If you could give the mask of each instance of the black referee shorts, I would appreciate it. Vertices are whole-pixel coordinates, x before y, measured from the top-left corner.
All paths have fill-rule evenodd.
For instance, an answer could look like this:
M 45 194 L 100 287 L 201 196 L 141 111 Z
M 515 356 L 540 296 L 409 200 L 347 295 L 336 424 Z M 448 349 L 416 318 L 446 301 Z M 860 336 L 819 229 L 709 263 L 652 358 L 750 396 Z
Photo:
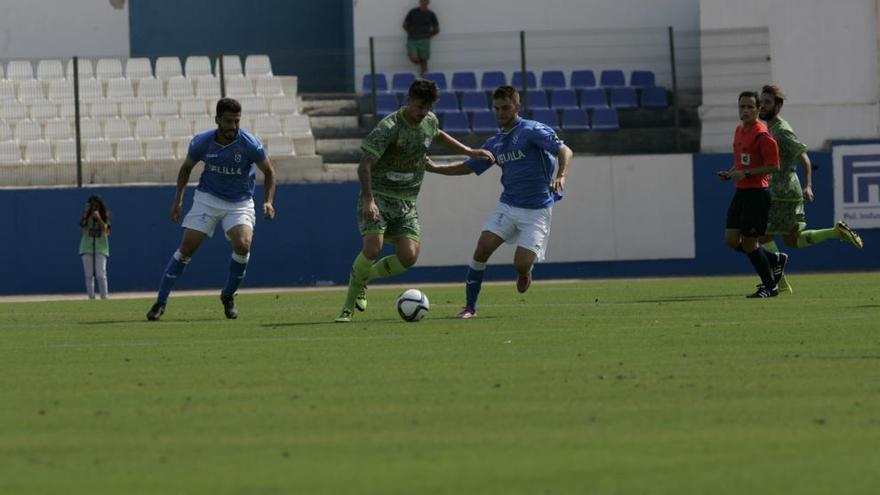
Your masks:
M 726 229 L 738 229 L 746 237 L 759 237 L 764 235 L 766 231 L 771 203 L 771 196 L 769 189 L 737 189 L 727 212 Z

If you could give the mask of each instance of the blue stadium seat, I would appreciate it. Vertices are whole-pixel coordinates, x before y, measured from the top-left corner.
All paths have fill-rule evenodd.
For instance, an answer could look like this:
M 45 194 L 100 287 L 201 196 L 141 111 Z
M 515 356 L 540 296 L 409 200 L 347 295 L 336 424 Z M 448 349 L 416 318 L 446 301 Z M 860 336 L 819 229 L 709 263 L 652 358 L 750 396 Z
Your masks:
M 417 77 L 412 73 L 395 73 L 392 77 L 392 82 L 391 91 L 398 94 L 407 94 L 410 86 Z
M 541 88 L 547 90 L 547 89 L 554 90 L 563 89 L 567 87 L 564 73 L 559 70 L 550 70 L 548 71 L 543 71 L 541 77 Z
M 499 86 L 506 85 L 507 83 L 506 75 L 501 71 L 487 71 L 482 74 L 481 81 L 481 89 L 485 91 L 494 91 Z
M 626 83 L 624 74 L 622 70 L 602 70 L 600 77 L 600 86 L 607 88 L 612 87 L 625 87 Z
M 561 89 L 553 92 L 551 96 L 551 107 L 555 109 L 578 108 L 577 96 L 575 90 L 571 89 Z
M 639 88 L 650 87 L 655 86 L 655 76 L 652 71 L 640 70 L 633 70 L 631 74 L 630 81 L 630 86 Z
M 387 79 L 384 73 L 376 73 L 376 92 L 388 92 L 388 86 Z M 372 89 L 371 80 L 372 82 L 371 74 L 367 73 L 369 74 L 364 74 L 362 82 L 362 93 L 371 93 Z
M 465 134 L 470 133 L 467 116 L 464 112 L 456 111 L 458 112 L 447 112 L 442 114 L 442 129 L 448 133 L 457 134 Z
M 481 111 L 473 112 L 472 117 L 472 128 L 475 133 L 498 133 L 498 125 L 493 112 L 487 111 Z
M 572 72 L 571 82 L 570 86 L 575 89 L 579 89 L 596 88 L 596 81 L 595 76 L 592 70 L 576 70 Z
M 658 86 L 648 87 L 641 90 L 641 106 L 645 108 L 657 108 L 664 109 L 668 107 L 668 103 L 667 94 L 665 88 Z
M 445 73 L 439 72 L 428 72 L 424 74 L 423 78 L 428 80 L 433 81 L 437 84 L 439 90 L 444 91 L 448 89 L 447 81 Z
M 441 91 L 438 96 L 439 96 L 438 101 L 435 103 L 433 108 L 435 112 L 455 112 L 459 111 L 458 101 L 455 92 Z
M 587 112 L 579 109 L 566 109 L 562 111 L 562 129 L 570 131 L 586 131 L 590 129 L 590 127 Z
M 529 110 L 541 109 L 545 109 L 549 108 L 546 92 L 542 90 L 528 90 L 528 106 Z
M 608 108 L 607 96 L 604 90 L 600 88 L 592 88 L 588 89 L 582 89 L 580 92 L 580 105 L 582 109 L 603 108 Z
M 617 112 L 615 109 L 607 108 L 598 108 L 592 110 L 592 130 L 619 130 L 619 122 Z
M 462 93 L 461 108 L 464 111 L 468 112 L 477 111 L 481 111 L 489 109 L 489 106 L 485 92 L 481 91 L 467 91 Z
M 473 91 L 477 89 L 477 82 L 475 73 L 470 71 L 465 72 L 457 72 L 453 73 L 451 85 L 453 91 L 461 92 L 466 91 Z
M 622 109 L 637 108 L 638 104 L 636 92 L 635 88 L 627 87 L 615 87 L 611 89 L 610 100 L 611 107 L 617 109 Z
M 512 76 L 511 85 L 521 91 L 522 85 L 522 71 L 515 71 Z M 537 80 L 534 71 L 527 71 L 526 75 L 527 77 L 527 88 L 532 89 L 537 88 Z
M 537 109 L 532 112 L 532 120 L 540 122 L 556 130 L 560 130 L 560 125 L 558 115 L 556 110 L 548 109 Z
M 398 110 L 400 106 L 396 95 L 389 93 L 378 93 L 376 96 L 376 113 L 380 115 L 387 115 Z

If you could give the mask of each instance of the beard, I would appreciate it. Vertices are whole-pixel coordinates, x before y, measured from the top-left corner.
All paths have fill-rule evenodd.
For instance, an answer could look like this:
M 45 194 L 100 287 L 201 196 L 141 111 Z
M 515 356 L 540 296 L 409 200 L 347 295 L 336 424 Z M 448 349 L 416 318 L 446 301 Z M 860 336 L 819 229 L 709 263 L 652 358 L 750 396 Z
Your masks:
M 759 118 L 762 120 L 766 121 L 770 121 L 774 119 L 778 115 L 778 111 L 775 109 L 770 111 L 764 112 L 759 112 Z

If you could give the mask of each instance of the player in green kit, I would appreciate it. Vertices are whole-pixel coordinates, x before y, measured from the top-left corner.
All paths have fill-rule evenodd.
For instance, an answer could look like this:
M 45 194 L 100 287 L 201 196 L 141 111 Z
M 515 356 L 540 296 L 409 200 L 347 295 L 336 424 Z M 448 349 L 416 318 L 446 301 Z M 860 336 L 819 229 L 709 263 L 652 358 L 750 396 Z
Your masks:
M 767 251 L 778 252 L 773 236 L 781 235 L 786 246 L 797 248 L 808 247 L 831 239 L 835 239 L 848 242 L 858 248 L 863 248 L 863 242 L 859 235 L 843 221 L 839 221 L 831 228 L 812 230 L 803 230 L 806 226 L 804 208 L 804 202 L 812 202 L 814 198 L 812 190 L 812 167 L 807 152 L 807 146 L 800 142 L 788 122 L 779 116 L 786 96 L 780 88 L 774 85 L 767 85 L 762 88 L 759 117 L 767 123 L 769 131 L 778 144 L 780 155 L 780 170 L 770 175 L 770 190 L 772 200 L 766 235 L 759 239 Z M 792 292 L 792 288 L 781 271 L 773 275 L 779 278 L 778 286 L 780 291 Z M 797 173 L 798 161 L 803 167 L 805 184 L 802 189 Z
M 361 144 L 362 157 L 358 169 L 360 188 L 357 212 L 359 230 L 364 246 L 353 262 L 346 299 L 336 322 L 350 322 L 355 308 L 361 311 L 366 309 L 366 285 L 370 280 L 387 277 L 403 273 L 416 262 L 420 249 L 420 230 L 416 200 L 424 177 L 427 160 L 426 152 L 435 138 L 457 153 L 474 158 L 495 161 L 487 150 L 469 148 L 439 129 L 439 121 L 431 110 L 438 97 L 438 86 L 432 81 L 417 79 L 409 88 L 406 106 L 382 119 Z M 384 242 L 394 244 L 397 253 L 377 260 Z

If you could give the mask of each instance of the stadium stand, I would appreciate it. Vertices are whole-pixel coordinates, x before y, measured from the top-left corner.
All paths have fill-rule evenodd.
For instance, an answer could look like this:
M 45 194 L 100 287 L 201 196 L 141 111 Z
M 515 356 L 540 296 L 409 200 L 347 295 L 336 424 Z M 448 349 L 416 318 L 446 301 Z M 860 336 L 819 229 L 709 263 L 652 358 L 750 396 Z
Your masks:
M 392 81 L 391 92 L 398 94 L 407 94 L 409 88 L 412 83 L 416 78 L 415 74 L 409 73 L 395 73 L 392 77 Z
M 561 124 L 563 129 L 567 131 L 588 131 L 590 128 L 587 112 L 579 109 L 564 109 L 562 112 L 562 119 Z
M 476 91 L 477 89 L 477 81 L 475 73 L 471 71 L 465 72 L 454 72 L 452 76 L 451 87 L 452 90 L 457 92 Z
M 592 110 L 592 129 L 594 130 L 611 131 L 620 129 L 618 115 L 616 110 L 612 108 L 597 108 Z
M 485 91 L 492 91 L 499 86 L 507 84 L 507 79 L 505 73 L 501 71 L 487 71 L 482 74 L 480 88 Z
M 458 111 L 454 112 L 450 112 L 442 114 L 442 124 L 441 128 L 445 131 L 451 134 L 468 134 L 471 130 L 468 121 L 467 114 L 463 112 Z
M 522 72 L 520 71 L 514 71 L 512 77 L 511 81 L 511 85 L 519 90 L 523 87 Z M 532 71 L 527 71 L 526 76 L 527 89 L 533 89 L 537 88 L 537 81 L 535 73 Z

